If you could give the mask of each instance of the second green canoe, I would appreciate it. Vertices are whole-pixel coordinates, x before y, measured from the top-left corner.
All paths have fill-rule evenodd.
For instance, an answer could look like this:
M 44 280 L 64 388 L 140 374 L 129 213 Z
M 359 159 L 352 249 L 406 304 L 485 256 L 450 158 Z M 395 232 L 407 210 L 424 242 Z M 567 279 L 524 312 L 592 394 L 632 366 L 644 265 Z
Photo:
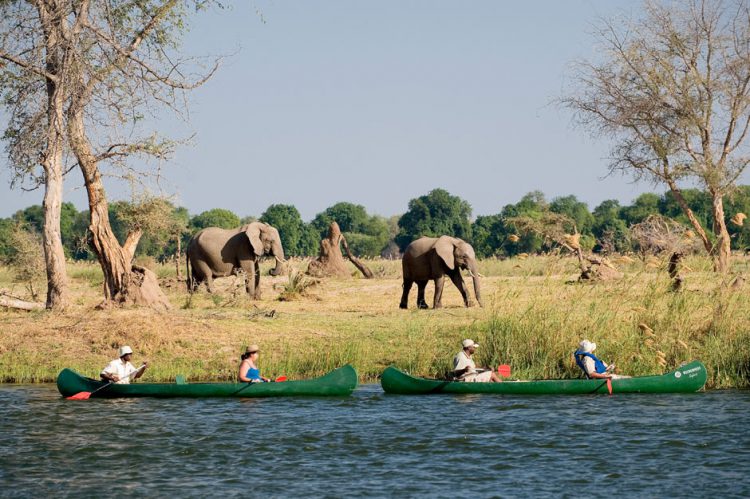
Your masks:
M 524 381 L 506 381 L 499 383 L 485 383 L 446 381 L 414 377 L 401 371 L 394 367 L 388 367 L 381 376 L 381 385 L 385 392 L 397 394 L 425 394 L 448 393 L 460 394 L 475 393 L 531 395 L 565 394 L 570 395 L 599 393 L 604 395 L 608 392 L 605 380 L 584 379 Z M 698 391 L 706 384 L 707 372 L 705 366 L 700 361 L 694 361 L 663 375 L 647 376 L 618 379 L 612 379 L 612 393 L 681 393 Z
M 321 377 L 308 380 L 267 383 L 148 383 L 114 384 L 101 388 L 107 383 L 82 376 L 71 369 L 64 369 L 57 378 L 57 388 L 63 396 L 68 397 L 80 392 L 92 392 L 92 397 L 97 398 L 132 397 L 270 397 L 297 396 L 343 396 L 350 395 L 357 385 L 357 373 L 351 365 L 345 365 Z

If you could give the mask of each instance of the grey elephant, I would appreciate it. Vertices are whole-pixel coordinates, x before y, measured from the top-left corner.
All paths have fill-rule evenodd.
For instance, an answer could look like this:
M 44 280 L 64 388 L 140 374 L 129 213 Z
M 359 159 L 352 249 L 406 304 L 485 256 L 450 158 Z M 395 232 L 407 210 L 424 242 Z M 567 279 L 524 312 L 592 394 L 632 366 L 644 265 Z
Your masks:
M 416 282 L 418 287 L 417 304 L 418 308 L 428 308 L 424 298 L 426 284 L 430 280 L 434 280 L 435 286 L 433 308 L 441 308 L 441 300 L 445 276 L 448 275 L 460 292 L 467 307 L 473 305 L 461 274 L 461 269 L 467 269 L 471 275 L 473 280 L 475 297 L 480 306 L 482 305 L 480 289 L 480 275 L 478 271 L 475 254 L 471 245 L 460 239 L 448 236 L 442 236 L 438 238 L 423 237 L 411 242 L 407 247 L 402 257 L 403 280 L 403 292 L 399 308 L 407 309 L 408 297 L 412 284 Z
M 193 292 L 205 281 L 209 292 L 213 291 L 213 278 L 230 276 L 240 270 L 244 271 L 246 291 L 253 298 L 260 299 L 260 258 L 265 255 L 276 257 L 276 266 L 269 273 L 274 276 L 278 275 L 283 271 L 284 254 L 278 230 L 270 225 L 259 222 L 253 222 L 237 229 L 229 230 L 215 227 L 211 227 L 200 230 L 190 241 L 187 248 L 187 282 L 189 291 Z

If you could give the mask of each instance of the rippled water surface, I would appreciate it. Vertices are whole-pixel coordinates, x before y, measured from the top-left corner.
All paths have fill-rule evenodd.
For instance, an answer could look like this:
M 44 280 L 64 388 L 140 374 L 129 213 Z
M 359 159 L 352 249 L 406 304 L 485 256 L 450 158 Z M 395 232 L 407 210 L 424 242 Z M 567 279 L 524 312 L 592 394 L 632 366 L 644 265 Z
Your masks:
M 226 399 L 136 399 L 69 401 L 61 399 L 54 386 L 5 386 L 0 389 L 0 496 L 186 496 L 331 497 L 358 496 L 504 497 L 553 496 L 750 496 L 750 392 L 722 391 L 682 395 L 548 396 L 524 397 L 482 396 L 385 396 L 377 385 L 362 386 L 350 398 Z

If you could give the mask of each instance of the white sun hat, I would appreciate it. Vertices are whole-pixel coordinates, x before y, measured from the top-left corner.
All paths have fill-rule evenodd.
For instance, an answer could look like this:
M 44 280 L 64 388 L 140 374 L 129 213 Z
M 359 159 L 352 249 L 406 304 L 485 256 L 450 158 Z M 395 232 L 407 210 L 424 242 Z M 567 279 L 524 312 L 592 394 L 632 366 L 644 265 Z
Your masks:
M 588 341 L 589 340 L 584 340 L 579 343 L 579 347 L 581 351 L 588 353 L 592 353 L 596 348 L 596 343 Z
M 123 346 L 119 348 L 118 353 L 118 354 L 120 358 L 124 356 L 125 355 L 134 353 L 130 346 Z

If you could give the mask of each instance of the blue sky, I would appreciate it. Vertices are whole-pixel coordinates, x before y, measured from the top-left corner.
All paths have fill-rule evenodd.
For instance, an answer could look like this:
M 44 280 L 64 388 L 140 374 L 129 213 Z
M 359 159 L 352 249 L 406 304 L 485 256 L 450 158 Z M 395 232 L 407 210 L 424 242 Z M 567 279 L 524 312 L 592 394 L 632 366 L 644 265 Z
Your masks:
M 619 199 L 623 204 L 654 187 L 619 176 L 606 177 L 608 144 L 572 127 L 570 114 L 550 103 L 562 93 L 571 60 L 595 56 L 590 30 L 598 15 L 608 17 L 639 8 L 639 3 L 624 0 L 508 1 L 374 1 L 239 1 L 230 9 L 197 14 L 184 48 L 191 54 L 234 53 L 211 81 L 193 93 L 189 127 L 164 114 L 156 126 L 162 131 L 184 136 L 195 132 L 194 144 L 179 149 L 174 159 L 165 165 L 164 191 L 193 214 L 215 207 L 227 208 L 240 215 L 260 215 L 271 203 L 295 204 L 306 221 L 338 200 L 363 204 L 369 212 L 388 216 L 405 212 L 409 200 L 440 187 L 470 202 L 475 216 L 496 213 L 531 190 L 541 190 L 550 198 L 573 193 L 592 208 L 605 199 Z M 4 159 L 0 173 L 0 216 L 7 216 L 24 207 L 41 202 L 42 192 L 11 191 Z M 65 198 L 83 210 L 87 206 L 78 171 L 66 179 Z M 107 184 L 112 199 L 129 199 L 128 189 L 111 181 Z

